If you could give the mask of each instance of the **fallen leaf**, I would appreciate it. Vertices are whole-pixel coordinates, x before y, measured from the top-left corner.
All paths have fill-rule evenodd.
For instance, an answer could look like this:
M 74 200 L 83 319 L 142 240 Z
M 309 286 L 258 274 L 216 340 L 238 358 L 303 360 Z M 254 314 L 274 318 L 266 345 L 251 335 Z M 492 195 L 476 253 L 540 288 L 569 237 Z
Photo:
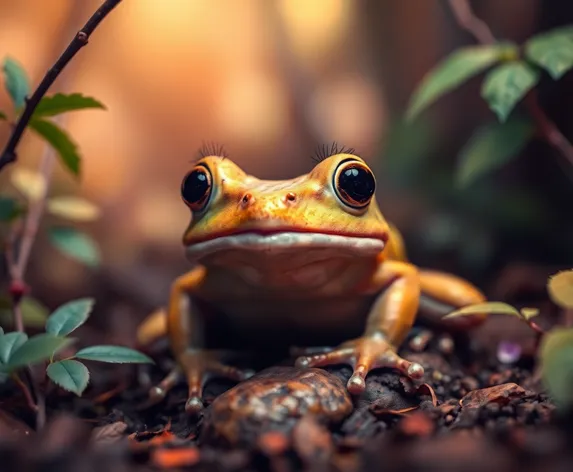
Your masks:
M 506 383 L 504 384 L 482 389 L 472 391 L 465 395 L 458 403 L 464 408 L 478 408 L 489 403 L 496 403 L 504 405 L 508 403 L 513 399 L 518 398 L 522 398 L 528 395 L 528 392 L 520 386 L 514 383 Z
M 198 449 L 194 447 L 190 447 L 188 448 L 166 449 L 157 449 L 152 452 L 151 457 L 152 463 L 158 467 L 164 469 L 184 467 L 187 467 L 195 465 L 200 461 L 200 453 Z
M 399 428 L 402 433 L 408 436 L 414 436 L 423 437 L 431 435 L 435 428 L 434 422 L 428 417 L 428 415 L 422 412 L 416 412 L 400 421 Z
M 91 438 L 91 442 L 97 444 L 98 446 L 103 445 L 108 445 L 117 442 L 126 437 L 125 432 L 128 426 L 126 423 L 119 421 L 107 425 L 95 428 L 92 432 Z
M 417 394 L 423 396 L 429 396 L 432 398 L 432 402 L 433 406 L 437 406 L 438 404 L 438 400 L 433 388 L 429 385 L 429 384 L 425 383 L 420 385 L 417 389 Z
M 373 414 L 377 416 L 383 416 L 387 415 L 392 416 L 403 416 L 407 413 L 411 411 L 416 410 L 420 406 L 413 406 L 397 410 L 394 410 L 386 408 L 381 408 L 377 405 L 373 404 L 370 409 Z

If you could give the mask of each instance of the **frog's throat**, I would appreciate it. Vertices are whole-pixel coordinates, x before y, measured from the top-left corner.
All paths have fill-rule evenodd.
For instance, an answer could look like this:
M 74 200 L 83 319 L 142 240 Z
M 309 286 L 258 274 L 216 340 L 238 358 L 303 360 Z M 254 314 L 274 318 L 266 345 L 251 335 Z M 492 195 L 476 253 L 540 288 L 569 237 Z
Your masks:
M 186 246 L 186 254 L 189 259 L 194 260 L 216 252 L 232 250 L 243 251 L 255 251 L 261 253 L 285 252 L 291 250 L 295 251 L 303 249 L 334 249 L 339 250 L 341 254 L 367 256 L 379 254 L 385 247 L 384 240 L 377 238 L 306 232 L 290 232 L 286 231 L 271 234 L 245 233 L 222 236 L 209 240 L 200 242 Z

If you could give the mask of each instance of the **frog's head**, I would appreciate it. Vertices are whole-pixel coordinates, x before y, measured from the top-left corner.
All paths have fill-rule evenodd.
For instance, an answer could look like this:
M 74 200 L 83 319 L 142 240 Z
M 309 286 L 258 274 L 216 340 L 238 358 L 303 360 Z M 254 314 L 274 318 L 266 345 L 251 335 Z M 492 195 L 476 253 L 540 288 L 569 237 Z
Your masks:
M 192 260 L 204 263 L 234 260 L 252 261 L 261 257 L 279 256 L 284 260 L 292 256 L 303 255 L 310 260 L 336 256 L 347 258 L 365 257 L 372 260 L 382 251 L 389 237 L 389 227 L 381 213 L 374 197 L 376 183 L 374 175 L 363 159 L 353 154 L 341 153 L 329 157 L 318 163 L 310 173 L 290 180 L 274 181 L 264 180 L 248 175 L 229 159 L 217 156 L 207 156 L 198 161 L 183 180 L 181 190 L 183 200 L 192 211 L 192 220 L 183 237 L 188 256 Z

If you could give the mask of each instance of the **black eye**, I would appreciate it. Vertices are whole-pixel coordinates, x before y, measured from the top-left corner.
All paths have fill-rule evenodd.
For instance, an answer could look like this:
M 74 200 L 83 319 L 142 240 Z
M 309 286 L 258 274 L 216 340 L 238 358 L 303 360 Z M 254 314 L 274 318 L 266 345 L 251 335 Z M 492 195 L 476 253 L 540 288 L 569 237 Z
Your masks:
M 346 162 L 341 163 L 335 174 L 335 180 L 334 185 L 338 195 L 344 203 L 353 208 L 364 208 L 369 202 L 374 194 L 376 185 L 374 176 L 368 167 L 361 163 L 356 161 Z
M 200 165 L 187 174 L 182 183 L 181 193 L 184 201 L 193 211 L 199 211 L 204 207 L 210 197 L 212 185 L 210 172 L 205 166 Z

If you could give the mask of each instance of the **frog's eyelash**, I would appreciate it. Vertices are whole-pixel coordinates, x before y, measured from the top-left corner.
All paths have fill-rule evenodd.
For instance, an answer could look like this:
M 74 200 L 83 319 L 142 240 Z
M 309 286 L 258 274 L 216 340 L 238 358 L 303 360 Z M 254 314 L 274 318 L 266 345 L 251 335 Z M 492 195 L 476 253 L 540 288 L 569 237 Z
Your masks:
M 325 144 L 318 146 L 314 155 L 310 157 L 317 163 L 319 163 L 331 156 L 343 153 L 352 154 L 356 153 L 354 148 L 347 148 L 343 145 L 339 145 L 335 140 L 330 146 Z
M 210 156 L 218 156 L 224 159 L 228 157 L 228 154 L 223 145 L 213 142 L 203 142 L 197 153 L 197 157 L 196 160 L 199 160 L 205 157 Z

